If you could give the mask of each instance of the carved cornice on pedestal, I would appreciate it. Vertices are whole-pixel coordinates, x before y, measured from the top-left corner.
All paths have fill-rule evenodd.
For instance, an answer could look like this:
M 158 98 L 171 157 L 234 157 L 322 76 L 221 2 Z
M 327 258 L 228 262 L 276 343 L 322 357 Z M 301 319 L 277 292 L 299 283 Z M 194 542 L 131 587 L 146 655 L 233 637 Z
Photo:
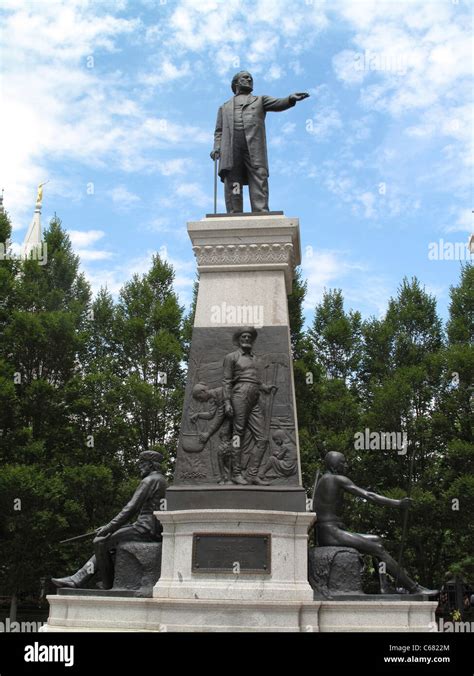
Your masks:
M 209 218 L 188 223 L 188 230 L 200 273 L 280 271 L 284 274 L 287 293 L 291 293 L 294 271 L 301 261 L 301 255 L 298 219 L 277 215 L 259 216 L 245 216 Z
M 238 265 L 280 263 L 287 264 L 294 268 L 294 248 L 292 242 L 267 244 L 268 243 L 255 244 L 228 244 L 224 245 L 220 244 L 213 245 L 193 246 L 193 250 L 199 265 Z

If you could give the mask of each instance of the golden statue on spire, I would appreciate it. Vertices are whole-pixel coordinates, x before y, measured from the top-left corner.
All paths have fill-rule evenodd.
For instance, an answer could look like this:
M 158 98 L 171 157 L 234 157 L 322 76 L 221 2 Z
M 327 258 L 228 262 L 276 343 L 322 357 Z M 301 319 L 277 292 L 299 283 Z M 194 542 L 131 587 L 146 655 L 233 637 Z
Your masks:
M 50 181 L 46 181 L 46 182 L 39 184 L 38 187 L 36 202 L 37 205 L 41 205 L 43 197 L 43 186 Z

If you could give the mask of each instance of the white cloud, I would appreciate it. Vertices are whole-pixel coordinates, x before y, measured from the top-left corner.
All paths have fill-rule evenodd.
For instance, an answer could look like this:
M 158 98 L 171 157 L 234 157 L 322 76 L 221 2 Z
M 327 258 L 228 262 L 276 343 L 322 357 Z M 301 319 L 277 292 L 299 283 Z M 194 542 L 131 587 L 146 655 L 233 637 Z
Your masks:
M 159 201 L 162 206 L 169 207 L 175 207 L 176 205 L 189 202 L 193 207 L 210 207 L 212 197 L 210 193 L 206 193 L 199 184 L 192 182 L 184 182 L 176 185 L 171 193 L 168 197 L 162 197 Z
M 408 3 L 378 2 L 351 3 L 340 2 L 334 10 L 358 30 L 352 38 L 357 50 L 343 50 L 333 57 L 333 66 L 338 77 L 347 84 L 368 83 L 361 91 L 362 102 L 369 108 L 388 112 L 395 117 L 413 109 L 426 109 L 441 103 L 449 108 L 455 104 L 458 97 L 464 98 L 466 89 L 461 89 L 471 74 L 471 35 L 467 24 L 468 14 L 464 11 L 461 3 L 439 2 L 428 3 L 416 0 Z
M 270 146 L 275 147 L 282 147 L 287 145 L 293 141 L 297 127 L 296 123 L 292 122 L 284 122 L 279 128 L 279 132 L 272 135 L 268 142 Z
M 159 66 L 152 72 L 143 72 L 138 77 L 138 82 L 146 86 L 154 88 L 158 85 L 171 82 L 190 75 L 191 71 L 190 65 L 188 61 L 186 61 L 180 66 L 175 65 L 169 58 L 165 58 Z
M 319 33 L 326 27 L 328 22 L 321 2 L 303 3 L 294 3 L 289 12 L 287 0 L 259 0 L 249 3 L 238 0 L 228 0 L 224 3 L 217 0 L 206 0 L 199 2 L 192 0 L 181 0 L 170 16 L 165 46 L 174 52 L 189 51 L 200 53 L 205 52 L 212 54 L 214 67 L 221 76 L 229 70 L 244 66 L 243 59 L 257 73 L 267 73 L 272 80 L 280 76 L 279 72 L 282 52 L 297 55 L 301 52 L 302 44 L 307 48 L 314 43 Z
M 296 129 L 296 123 L 292 122 L 287 122 L 283 124 L 281 128 L 281 132 L 286 135 L 289 135 L 293 134 Z
M 195 183 L 183 183 L 178 186 L 175 191 L 175 195 L 179 198 L 183 198 L 191 200 L 196 206 L 206 207 L 210 202 L 210 195 L 205 193 L 199 185 Z
M 253 39 L 247 52 L 246 57 L 247 61 L 252 65 L 267 61 L 270 55 L 276 54 L 280 39 L 278 35 L 271 31 L 262 31 L 257 38 Z M 274 79 L 270 74 L 270 79 Z
M 348 263 L 349 256 L 347 251 L 323 250 L 314 251 L 312 247 L 307 247 L 304 253 L 302 263 L 302 270 L 305 278 L 308 284 L 308 291 L 305 302 L 306 308 L 313 308 L 322 299 L 324 290 L 328 288 L 341 285 L 341 279 L 353 271 L 362 269 L 359 263 Z
M 313 117 L 306 120 L 306 130 L 311 136 L 317 140 L 325 140 L 333 134 L 337 130 L 341 129 L 343 125 L 338 108 L 338 102 L 336 96 L 327 84 L 323 84 L 309 90 L 312 98 L 308 101 L 314 101 L 313 106 Z
M 313 118 L 308 120 L 306 124 L 306 129 L 310 135 L 319 140 L 324 140 L 331 136 L 334 132 L 342 127 L 342 122 L 338 111 L 333 108 L 325 107 L 327 108 L 322 108 L 315 114 Z
M 171 223 L 169 218 L 161 217 L 157 217 L 152 219 L 148 225 L 148 229 L 155 232 L 168 232 L 172 231 Z
M 77 230 L 69 230 L 68 232 L 71 242 L 74 247 L 78 247 L 82 248 L 87 247 L 94 243 L 103 238 L 105 234 L 104 231 L 98 230 L 79 231 Z
M 365 115 L 358 119 L 354 119 L 349 122 L 350 135 L 346 136 L 345 141 L 348 145 L 352 145 L 361 141 L 364 141 L 370 137 L 372 133 L 371 125 L 373 121 L 372 115 Z
M 474 233 L 474 216 L 471 209 L 463 209 L 458 213 L 458 217 L 456 221 L 452 224 L 445 227 L 444 230 L 446 232 L 466 232 L 470 234 Z
M 108 259 L 112 258 L 114 255 L 112 252 L 103 250 L 78 249 L 74 252 L 80 257 L 81 262 L 88 261 L 94 261 Z
M 356 261 L 348 262 L 352 259 L 350 252 L 339 250 L 325 250 L 313 251 L 312 247 L 308 247 L 302 262 L 302 272 L 308 283 L 308 291 L 305 301 L 305 309 L 310 320 L 315 307 L 322 299 L 325 290 L 340 288 L 348 306 L 357 309 L 363 308 L 365 316 L 373 314 L 381 317 L 386 310 L 388 299 L 392 290 L 386 279 L 370 273 L 366 264 Z
M 335 55 L 332 60 L 334 70 L 337 77 L 345 83 L 350 84 L 356 84 L 361 83 L 364 79 L 365 73 L 362 67 L 360 67 L 360 53 L 352 50 L 343 50 Z
M 101 14 L 94 11 L 94 3 L 87 0 L 68 0 L 67 4 L 60 0 L 50 0 L 46 3 L 27 2 L 22 4 L 13 0 L 9 2 L 2 2 L 2 10 L 11 10 L 12 14 L 5 14 L 3 25 L 4 39 L 8 45 L 25 55 L 24 60 L 40 58 L 41 61 L 48 59 L 56 60 L 59 53 L 62 61 L 75 62 L 86 54 L 90 54 L 98 48 L 110 51 L 115 50 L 114 39 L 117 35 L 134 32 L 138 28 L 139 20 L 118 18 L 110 14 Z M 10 55 L 4 54 L 5 59 L 10 60 Z
M 417 124 L 406 128 L 406 135 L 423 139 L 428 139 L 442 135 L 450 138 L 455 142 L 460 142 L 459 152 L 458 156 L 462 158 L 462 162 L 466 166 L 472 165 L 473 161 L 472 138 L 472 106 L 468 103 L 446 107 L 437 105 L 424 112 L 420 117 Z
M 336 75 L 345 85 L 359 89 L 359 103 L 367 110 L 388 115 L 384 122 L 386 137 L 390 137 L 391 126 L 400 143 L 410 154 L 410 146 L 403 142 L 404 135 L 413 139 L 412 148 L 417 150 L 418 158 L 436 147 L 436 159 L 429 159 L 431 190 L 438 189 L 462 199 L 470 188 L 472 179 L 468 168 L 472 165 L 472 113 L 471 100 L 472 38 L 470 28 L 470 13 L 465 2 L 425 2 L 421 0 L 402 2 L 375 1 L 355 2 L 342 0 L 332 7 L 332 15 L 345 21 L 353 32 L 351 44 L 333 57 L 333 68 Z M 402 168 L 396 179 L 401 184 L 405 181 L 405 190 L 410 190 L 413 184 L 407 185 Z M 389 171 L 394 181 L 396 172 L 386 167 L 385 172 Z M 382 153 L 387 142 L 383 140 L 379 148 Z M 446 145 L 440 151 L 439 147 L 445 137 Z
M 87 278 L 91 285 L 92 291 L 95 295 L 102 287 L 106 287 L 113 296 L 117 297 L 123 285 L 131 279 L 134 274 L 142 275 L 151 269 L 153 255 L 158 253 L 161 258 L 173 266 L 175 276 L 173 287 L 177 294 L 180 303 L 189 309 L 192 298 L 192 292 L 196 271 L 196 263 L 194 259 L 177 258 L 169 254 L 165 244 L 156 250 L 148 250 L 145 254 L 129 259 L 122 260 L 120 264 L 112 268 L 96 269 L 91 269 L 85 266 L 84 270 Z
M 357 197 L 362 204 L 364 208 L 364 218 L 373 218 L 376 213 L 374 208 L 375 198 L 374 194 L 370 192 L 366 192 Z
M 172 234 L 172 238 L 175 243 L 177 239 L 185 241 L 187 246 L 189 242 L 186 226 L 177 224 L 175 218 L 165 217 L 160 216 L 150 220 L 146 226 L 146 230 L 157 233 L 164 234 Z
M 175 158 L 175 159 L 163 161 L 159 162 L 159 170 L 164 176 L 168 176 L 173 175 L 186 173 L 186 171 L 192 163 L 191 159 L 183 158 Z
M 2 128 L 9 131 L 2 136 L 2 165 L 7 173 L 0 179 L 8 191 L 9 206 L 13 222 L 22 220 L 29 209 L 34 185 L 47 176 L 54 179 L 45 168 L 47 156 L 69 154 L 72 144 L 81 155 L 80 147 L 90 145 L 91 134 L 97 129 L 98 98 L 104 89 L 94 72 L 86 69 L 85 57 L 97 50 L 113 51 L 116 37 L 137 30 L 138 22 L 95 13 L 88 1 L 72 0 L 67 4 L 54 2 L 25 4 L 3 3 L 2 29 L 1 34 L 3 64 L 2 87 L 5 94 L 2 100 Z M 76 123 L 82 117 L 82 127 Z
M 101 288 L 106 288 L 115 297 L 117 297 L 125 281 L 127 281 L 120 267 L 109 269 L 99 269 L 97 270 L 84 267 L 84 272 L 87 279 L 91 286 L 92 294 L 97 294 Z
M 104 231 L 98 230 L 79 231 L 77 230 L 69 230 L 68 232 L 71 242 L 76 254 L 80 257 L 81 262 L 88 261 L 92 261 L 109 259 L 114 256 L 113 252 L 89 247 L 104 237 Z
M 2 101 L 2 128 L 9 131 L 2 136 L 2 166 L 1 185 L 5 187 L 10 214 L 15 229 L 28 217 L 36 185 L 47 178 L 51 179 L 48 196 L 72 191 L 65 177 L 47 169 L 54 162 L 75 161 L 96 169 L 114 166 L 117 170 L 150 172 L 159 171 L 161 149 L 205 143 L 210 144 L 211 134 L 191 124 L 183 125 L 177 120 L 166 119 L 167 110 L 148 112 L 141 99 L 143 90 L 138 97 L 131 90 L 129 77 L 117 70 L 103 69 L 103 52 L 116 52 L 120 40 L 134 38 L 144 30 L 139 19 L 112 16 L 120 7 L 115 3 L 97 3 L 86 0 L 52 0 L 47 3 L 3 3 L 1 42 L 3 65 L 2 87 L 5 94 Z M 162 81 L 184 76 L 190 67 L 185 64 L 175 65 L 165 58 L 157 74 Z M 165 171 L 172 173 L 179 170 L 179 164 L 166 166 Z
M 139 201 L 140 201 L 140 197 L 137 195 L 131 192 L 123 185 L 119 185 L 111 190 L 107 193 L 115 204 L 125 208 L 129 207 Z
M 276 64 L 272 64 L 264 76 L 264 80 L 270 81 L 277 80 L 281 78 L 283 74 L 283 70 L 280 66 Z
M 387 309 L 390 296 L 394 293 L 393 285 L 389 284 L 385 277 L 364 273 L 363 275 L 357 276 L 348 283 L 342 285 L 344 298 L 351 308 L 358 309 L 364 308 L 364 316 L 375 314 L 379 318 L 383 317 Z

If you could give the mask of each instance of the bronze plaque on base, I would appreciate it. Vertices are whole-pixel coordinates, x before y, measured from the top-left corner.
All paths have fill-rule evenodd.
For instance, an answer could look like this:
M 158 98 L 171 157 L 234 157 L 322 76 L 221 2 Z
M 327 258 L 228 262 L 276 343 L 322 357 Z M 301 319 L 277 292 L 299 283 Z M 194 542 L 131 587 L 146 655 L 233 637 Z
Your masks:
M 194 533 L 193 538 L 192 565 L 192 573 L 271 574 L 271 534 L 263 534 Z

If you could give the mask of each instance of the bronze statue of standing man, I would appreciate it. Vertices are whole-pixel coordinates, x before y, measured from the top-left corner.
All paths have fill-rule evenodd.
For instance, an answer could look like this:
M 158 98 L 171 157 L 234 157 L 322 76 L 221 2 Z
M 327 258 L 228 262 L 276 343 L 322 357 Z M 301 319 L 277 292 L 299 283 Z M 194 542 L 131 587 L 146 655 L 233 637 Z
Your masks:
M 268 200 L 268 178 L 269 174 L 265 130 L 265 118 L 267 111 L 280 112 L 294 106 L 296 102 L 306 98 L 310 95 L 305 92 L 295 93 L 283 98 L 275 98 L 268 96 L 252 96 L 253 78 L 247 71 L 241 71 L 234 76 L 231 85 L 234 96 L 219 108 L 216 124 L 213 150 L 210 157 L 215 161 L 219 159 L 219 175 L 224 184 L 226 209 L 228 213 L 243 213 L 243 185 L 248 184 L 252 213 L 265 213 L 269 211 Z

